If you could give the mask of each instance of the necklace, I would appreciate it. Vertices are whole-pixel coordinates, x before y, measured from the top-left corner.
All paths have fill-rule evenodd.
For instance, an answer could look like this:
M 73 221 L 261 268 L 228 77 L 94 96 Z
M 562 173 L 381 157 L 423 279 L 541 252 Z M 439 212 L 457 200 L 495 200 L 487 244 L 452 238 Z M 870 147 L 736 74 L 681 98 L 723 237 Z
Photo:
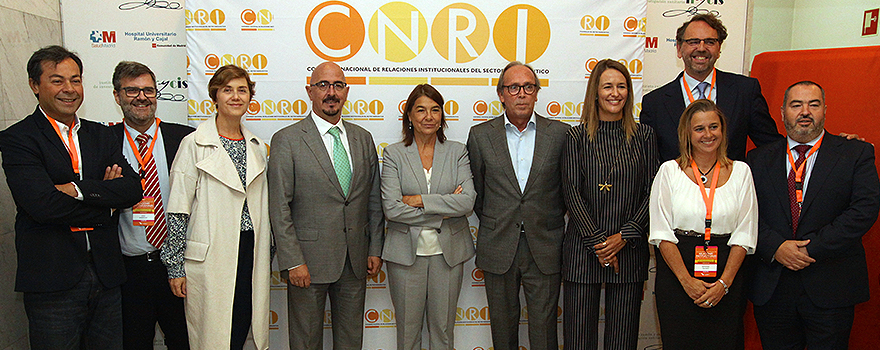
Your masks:
M 698 167 L 698 170 L 700 173 L 701 174 L 700 179 L 704 185 L 705 184 L 709 181 L 708 180 L 707 175 L 715 168 L 715 164 L 716 166 L 718 160 L 716 158 L 716 160 L 710 168 L 704 173 Z
M 604 191 L 611 192 L 613 184 L 609 183 L 610 177 L 621 161 L 621 159 L 619 159 L 615 162 L 612 162 L 611 166 L 607 173 L 606 173 L 604 181 L 602 183 L 598 183 L 599 191 L 600 192 Z M 599 155 L 599 151 L 598 140 L 599 136 L 600 135 L 596 135 L 596 142 L 593 142 L 594 150 L 597 160 Z M 626 151 L 625 144 L 620 156 L 625 156 L 620 158 L 625 158 Z M 598 134 L 598 129 L 596 133 Z

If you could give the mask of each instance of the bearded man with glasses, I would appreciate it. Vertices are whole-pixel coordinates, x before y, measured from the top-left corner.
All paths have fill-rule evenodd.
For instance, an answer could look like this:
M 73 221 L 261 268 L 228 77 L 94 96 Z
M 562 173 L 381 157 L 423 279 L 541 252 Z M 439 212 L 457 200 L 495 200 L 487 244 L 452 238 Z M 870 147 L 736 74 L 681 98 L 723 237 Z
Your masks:
M 569 124 L 547 119 L 535 113 L 534 107 L 540 87 L 540 82 L 533 68 L 519 62 L 511 62 L 502 70 L 496 90 L 505 111 L 503 115 L 475 126 L 471 128 L 467 144 L 477 197 L 473 208 L 480 220 L 476 251 L 476 265 L 483 270 L 489 310 L 491 317 L 490 327 L 495 350 L 510 350 L 519 348 L 518 331 L 521 311 L 519 299 L 520 284 L 523 285 L 528 311 L 529 344 L 531 349 L 557 349 L 557 309 L 561 278 L 561 249 L 563 240 L 565 207 L 562 193 L 560 164 Z

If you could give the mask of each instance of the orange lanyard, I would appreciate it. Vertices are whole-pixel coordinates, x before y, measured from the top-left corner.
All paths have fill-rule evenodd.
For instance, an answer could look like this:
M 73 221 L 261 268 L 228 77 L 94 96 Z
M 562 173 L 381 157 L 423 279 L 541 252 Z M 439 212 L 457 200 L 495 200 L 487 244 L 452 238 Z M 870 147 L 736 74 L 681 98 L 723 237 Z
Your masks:
M 689 98 L 690 103 L 693 103 L 695 100 L 692 93 L 690 88 L 687 82 L 686 76 L 683 75 L 682 79 L 684 84 L 685 89 Z M 711 85 L 710 85 L 708 94 L 706 95 L 706 99 L 712 100 L 711 99 L 711 92 L 713 87 L 715 87 L 716 77 L 717 77 L 716 70 L 717 69 L 713 68 L 712 79 Z M 688 73 L 683 73 L 686 74 Z
M 145 155 L 141 155 L 138 148 L 135 144 L 130 134 L 125 126 L 123 126 L 124 131 L 126 135 L 128 142 L 140 166 L 140 169 L 142 174 L 145 170 L 148 161 L 152 158 L 152 154 L 153 150 L 156 140 L 158 132 L 160 120 L 159 118 L 156 118 L 155 124 L 156 128 L 150 145 Z M 145 179 L 141 176 L 142 189 L 145 189 Z
M 720 164 L 716 164 L 712 178 L 710 189 L 710 193 L 707 197 L 704 186 L 700 184 L 700 191 L 706 208 L 705 231 L 705 238 L 706 246 L 708 246 L 710 240 L 712 220 L 712 211 L 715 192 L 719 175 Z M 698 168 L 694 160 L 691 158 L 691 165 L 695 179 L 699 179 L 700 177 Z
M 67 150 L 71 160 L 72 169 L 75 174 L 79 175 L 79 158 L 75 143 L 73 137 L 73 127 L 68 127 L 68 140 L 65 144 L 64 138 L 56 121 L 50 117 L 46 116 L 51 124 Z
M 789 160 L 791 167 L 795 172 L 795 185 L 796 199 L 798 204 L 801 205 L 803 201 L 803 174 L 806 166 L 807 160 L 809 156 L 816 152 L 819 148 L 821 144 L 824 137 L 824 132 L 823 135 L 810 150 L 805 156 L 804 160 L 799 167 L 795 167 L 795 161 L 792 154 L 791 149 L 787 147 L 788 160 Z

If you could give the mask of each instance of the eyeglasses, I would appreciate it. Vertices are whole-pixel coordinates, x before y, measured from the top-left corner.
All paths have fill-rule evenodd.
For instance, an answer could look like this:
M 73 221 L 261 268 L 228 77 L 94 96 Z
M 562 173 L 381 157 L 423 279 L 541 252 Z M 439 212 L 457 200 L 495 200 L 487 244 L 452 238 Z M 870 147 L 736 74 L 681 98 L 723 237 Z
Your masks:
M 701 39 L 694 38 L 690 39 L 686 39 L 682 41 L 686 43 L 690 46 L 693 47 L 698 46 L 702 41 L 706 46 L 710 47 L 713 47 L 719 44 L 720 40 L 715 38 L 711 38 Z
M 309 85 L 315 87 L 316 87 L 321 91 L 326 91 L 331 87 L 329 86 L 333 86 L 337 91 L 343 89 L 347 86 L 347 83 L 339 81 L 333 82 L 333 83 L 326 81 L 319 81 L 319 82 L 312 84 Z
M 150 87 L 141 88 L 133 87 L 125 87 L 121 89 L 125 92 L 125 95 L 129 97 L 134 98 L 139 96 L 142 91 L 145 97 L 152 98 L 157 96 L 157 92 L 156 88 Z
M 515 95 L 519 93 L 521 89 L 525 94 L 530 95 L 534 93 L 538 88 L 538 86 L 534 84 L 527 84 L 525 85 L 502 85 L 502 87 L 507 89 L 508 93 L 512 95 Z

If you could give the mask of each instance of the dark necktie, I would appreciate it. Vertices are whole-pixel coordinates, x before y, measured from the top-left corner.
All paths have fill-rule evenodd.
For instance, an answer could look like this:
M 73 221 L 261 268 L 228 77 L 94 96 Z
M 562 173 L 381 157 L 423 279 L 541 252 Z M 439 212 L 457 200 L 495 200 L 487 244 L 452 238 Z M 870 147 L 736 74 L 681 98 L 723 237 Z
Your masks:
M 167 234 L 167 229 L 156 166 L 155 157 L 151 156 L 146 163 L 145 167 L 141 172 L 141 177 L 144 181 L 144 196 L 154 198 L 154 224 L 145 228 L 147 241 L 155 247 L 160 248 Z M 140 134 L 136 138 L 139 151 L 142 156 L 148 152 L 150 135 Z
M 805 161 L 806 157 L 805 156 L 811 147 L 810 145 L 799 145 L 794 147 L 798 154 L 798 158 L 795 162 L 795 166 L 790 170 L 788 177 L 788 186 L 790 203 L 792 218 L 792 227 L 793 237 L 797 237 L 797 231 L 801 210 L 801 205 L 798 204 L 796 195 L 795 180 L 795 169 L 801 166 L 801 164 Z M 807 169 L 805 165 L 801 180 L 805 181 Z

